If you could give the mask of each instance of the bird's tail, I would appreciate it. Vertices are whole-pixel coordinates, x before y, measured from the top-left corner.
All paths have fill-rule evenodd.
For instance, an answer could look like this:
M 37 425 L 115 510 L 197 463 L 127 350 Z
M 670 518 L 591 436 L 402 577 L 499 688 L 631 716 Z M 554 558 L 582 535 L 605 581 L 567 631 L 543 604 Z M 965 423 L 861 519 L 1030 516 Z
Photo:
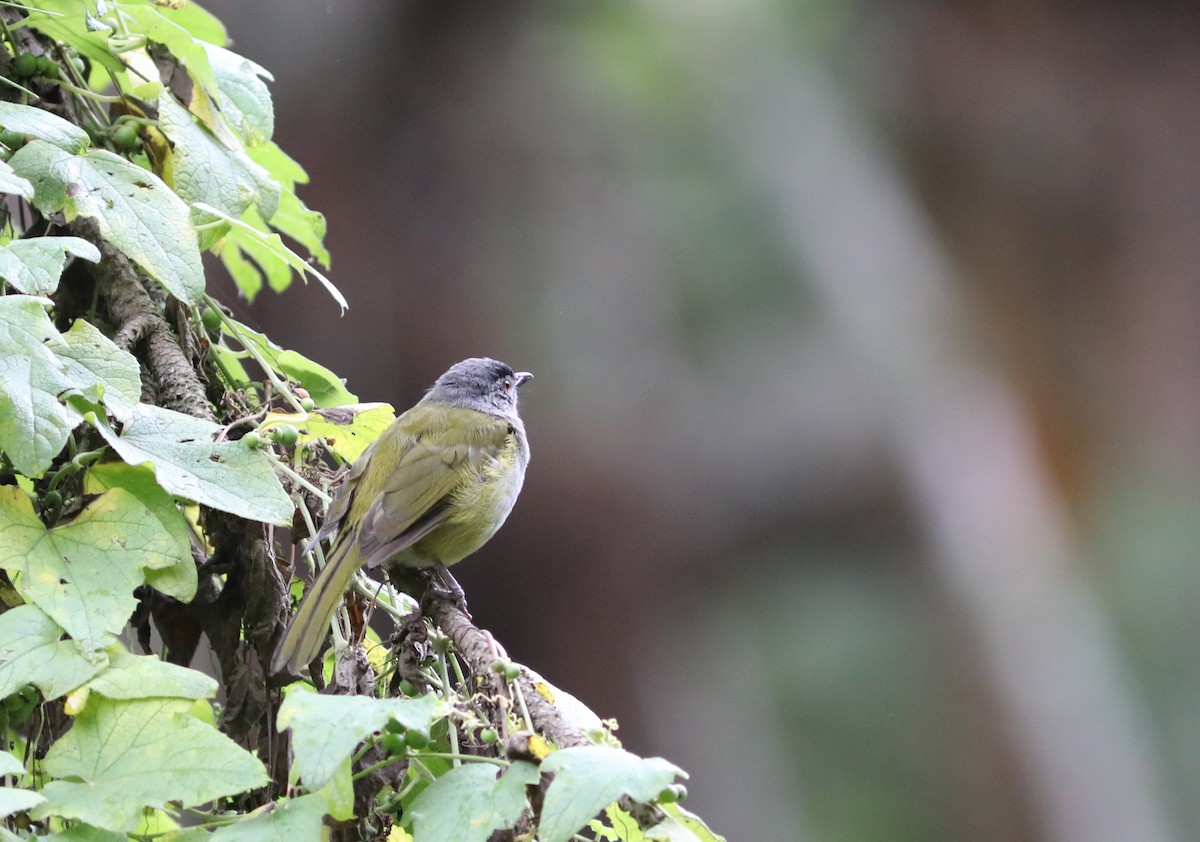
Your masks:
M 327 633 L 330 620 L 361 564 L 355 541 L 348 535 L 345 540 L 338 540 L 330 552 L 328 561 L 306 594 L 272 659 L 271 674 L 283 672 L 297 673 L 315 658 Z

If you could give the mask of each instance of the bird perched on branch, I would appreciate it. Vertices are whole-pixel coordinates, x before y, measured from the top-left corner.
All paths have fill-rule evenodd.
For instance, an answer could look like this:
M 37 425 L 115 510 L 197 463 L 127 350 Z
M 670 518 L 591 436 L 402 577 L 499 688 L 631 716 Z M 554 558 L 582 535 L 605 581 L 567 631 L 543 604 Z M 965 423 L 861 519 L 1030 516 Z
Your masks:
M 273 658 L 271 672 L 297 672 L 317 656 L 334 613 L 358 568 L 383 566 L 429 570 L 435 587 L 462 601 L 462 590 L 445 569 L 479 549 L 505 522 L 521 489 L 529 457 L 528 439 L 518 412 L 518 389 L 533 376 L 488 358 L 471 358 L 453 365 L 415 406 L 404 413 L 360 456 L 338 490 L 315 541 L 336 533 L 325 565 L 309 589 Z

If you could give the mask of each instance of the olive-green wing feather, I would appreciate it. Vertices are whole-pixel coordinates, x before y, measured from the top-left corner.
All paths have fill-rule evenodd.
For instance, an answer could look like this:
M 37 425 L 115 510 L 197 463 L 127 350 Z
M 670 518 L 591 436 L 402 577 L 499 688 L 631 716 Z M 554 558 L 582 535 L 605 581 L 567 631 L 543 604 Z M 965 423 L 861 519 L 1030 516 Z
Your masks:
M 508 433 L 507 424 L 502 420 L 485 414 L 463 409 L 449 410 L 442 407 L 416 407 L 428 410 L 421 419 L 426 435 L 412 441 L 401 457 L 396 470 L 387 477 L 362 519 L 357 538 L 361 559 L 369 568 L 382 564 L 414 543 L 446 519 L 453 492 L 464 483 L 478 476 L 485 465 L 499 454 Z M 442 429 L 444 424 L 453 424 L 453 429 Z

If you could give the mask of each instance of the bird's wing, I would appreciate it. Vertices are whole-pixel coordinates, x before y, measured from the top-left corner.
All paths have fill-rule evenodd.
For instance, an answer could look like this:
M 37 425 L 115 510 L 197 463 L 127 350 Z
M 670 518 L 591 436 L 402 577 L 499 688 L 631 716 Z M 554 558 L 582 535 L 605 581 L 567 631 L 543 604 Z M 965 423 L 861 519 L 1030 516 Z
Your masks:
M 404 442 L 396 465 L 382 482 L 381 489 L 365 513 L 358 531 L 359 555 L 368 567 L 377 566 L 413 544 L 442 523 L 447 518 L 449 497 L 465 480 L 481 472 L 485 464 L 498 457 L 508 432 L 507 422 L 483 413 L 458 411 L 455 415 L 455 437 L 460 443 L 449 445 L 438 442 L 436 423 L 438 408 L 418 406 L 408 413 L 404 427 L 434 433 L 420 436 L 409 435 Z

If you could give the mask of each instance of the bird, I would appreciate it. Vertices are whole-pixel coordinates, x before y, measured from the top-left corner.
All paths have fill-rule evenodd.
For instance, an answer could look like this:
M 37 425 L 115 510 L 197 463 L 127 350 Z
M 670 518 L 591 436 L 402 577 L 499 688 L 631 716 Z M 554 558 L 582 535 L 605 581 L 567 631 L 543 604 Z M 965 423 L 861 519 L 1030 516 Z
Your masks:
M 427 571 L 435 591 L 464 603 L 462 590 L 445 569 L 478 550 L 506 521 L 523 486 L 531 448 L 518 410 L 518 390 L 534 376 L 497 360 L 482 357 L 462 360 L 442 374 L 419 402 L 398 417 L 354 463 L 331 502 L 324 521 L 312 543 L 334 535 L 324 566 L 303 598 L 272 659 L 271 674 L 296 673 L 318 655 L 334 613 L 358 569 L 380 567 Z

